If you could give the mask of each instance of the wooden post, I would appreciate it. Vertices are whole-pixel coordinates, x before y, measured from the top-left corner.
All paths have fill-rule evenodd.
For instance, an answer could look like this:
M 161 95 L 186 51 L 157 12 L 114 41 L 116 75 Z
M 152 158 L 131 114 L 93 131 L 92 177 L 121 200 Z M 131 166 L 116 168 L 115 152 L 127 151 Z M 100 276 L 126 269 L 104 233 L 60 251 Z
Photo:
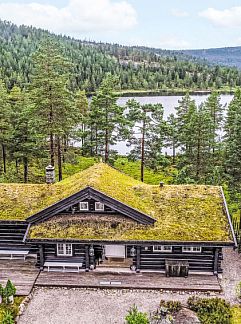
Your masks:
M 141 246 L 137 246 L 136 262 L 136 273 L 140 273 L 140 268 L 141 254 Z
M 88 272 L 89 272 L 90 263 L 89 254 L 89 246 L 87 245 L 85 245 L 85 271 Z
M 40 270 L 42 271 L 44 268 L 44 252 L 43 245 L 39 245 L 39 249 L 40 263 Z
M 215 248 L 214 253 L 214 274 L 217 275 L 218 275 L 218 262 L 219 248 Z

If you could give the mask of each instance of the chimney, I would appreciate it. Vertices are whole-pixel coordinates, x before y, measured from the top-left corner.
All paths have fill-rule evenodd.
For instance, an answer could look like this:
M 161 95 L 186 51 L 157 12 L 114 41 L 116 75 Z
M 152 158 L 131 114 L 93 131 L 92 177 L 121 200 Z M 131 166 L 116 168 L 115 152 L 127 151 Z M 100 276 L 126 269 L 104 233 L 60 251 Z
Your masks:
M 53 184 L 55 181 L 55 169 L 52 165 L 48 165 L 46 168 L 46 183 L 49 184 Z
M 159 186 L 160 184 L 160 188 L 162 188 L 164 186 L 164 182 L 160 182 Z

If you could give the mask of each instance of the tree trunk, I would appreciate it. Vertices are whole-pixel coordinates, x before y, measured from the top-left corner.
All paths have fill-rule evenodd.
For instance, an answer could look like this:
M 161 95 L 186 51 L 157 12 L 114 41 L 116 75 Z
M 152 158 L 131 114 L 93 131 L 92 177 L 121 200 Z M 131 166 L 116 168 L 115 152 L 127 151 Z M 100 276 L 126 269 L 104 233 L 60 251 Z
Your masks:
M 200 160 L 201 156 L 200 152 L 201 154 L 201 150 L 200 135 L 200 128 L 198 134 L 198 138 L 197 153 L 197 165 L 196 174 L 197 178 L 199 178 L 200 172 L 200 166 L 201 162 Z
M 20 173 L 19 172 L 19 169 L 18 158 L 16 158 L 15 162 L 16 174 Z
M 52 133 L 50 135 L 50 163 L 53 167 L 54 165 L 54 137 Z
M 98 156 L 98 131 L 97 126 L 96 124 L 95 131 L 95 155 Z
M 3 164 L 3 172 L 6 173 L 6 149 L 4 144 L 2 144 L 2 150 Z
M 58 176 L 60 182 L 62 179 L 62 154 L 61 141 L 59 135 L 57 138 L 57 147 L 58 163 Z
M 173 141 L 172 148 L 172 159 L 174 165 L 175 163 L 176 158 L 175 160 L 176 157 L 176 152 L 175 145 L 175 141 Z
M 107 164 L 109 157 L 109 146 L 108 133 L 108 129 L 106 129 L 105 136 L 105 161 Z
M 23 158 L 24 170 L 24 183 L 27 183 L 28 181 L 28 161 L 27 157 L 25 157 Z
M 145 151 L 145 131 L 146 123 L 144 119 L 143 124 L 142 132 L 141 147 L 141 181 L 144 182 L 144 167 Z

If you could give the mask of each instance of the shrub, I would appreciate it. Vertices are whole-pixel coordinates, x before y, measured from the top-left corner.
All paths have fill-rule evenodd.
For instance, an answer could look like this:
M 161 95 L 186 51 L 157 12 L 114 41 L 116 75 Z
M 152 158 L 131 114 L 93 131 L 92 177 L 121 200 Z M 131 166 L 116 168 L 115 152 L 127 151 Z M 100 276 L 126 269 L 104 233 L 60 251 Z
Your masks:
M 5 311 L 2 318 L 2 322 L 0 323 L 5 324 L 13 324 L 15 323 L 12 313 L 8 310 L 6 311 Z
M 149 324 L 149 321 L 146 313 L 140 312 L 138 310 L 136 306 L 134 305 L 135 306 L 131 307 L 126 316 L 125 319 L 128 324 Z
M 181 304 L 181 302 L 177 301 L 167 301 L 161 300 L 160 303 L 160 307 L 162 307 L 166 308 L 168 312 L 172 314 L 176 313 L 180 311 L 182 307 Z
M 6 303 L 10 303 L 9 297 L 12 296 L 14 296 L 16 293 L 16 289 L 13 283 L 9 280 L 8 279 L 5 289 L 3 291 L 3 295 Z
M 206 298 L 190 297 L 188 300 L 188 305 L 190 309 L 196 312 L 202 324 L 230 324 L 232 315 L 231 312 L 230 304 L 228 303 L 224 300 L 220 298 Z

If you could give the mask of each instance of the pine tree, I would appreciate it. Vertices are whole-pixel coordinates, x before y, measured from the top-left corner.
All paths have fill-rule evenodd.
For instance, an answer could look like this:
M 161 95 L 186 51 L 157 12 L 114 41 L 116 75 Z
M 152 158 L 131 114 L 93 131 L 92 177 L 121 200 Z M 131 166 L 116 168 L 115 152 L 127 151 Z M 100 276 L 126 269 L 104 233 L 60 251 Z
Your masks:
M 73 102 L 72 95 L 68 88 L 69 82 L 69 77 L 68 72 L 70 69 L 70 64 L 64 57 L 58 44 L 50 38 L 46 38 L 33 57 L 34 72 L 31 79 L 31 93 L 34 106 L 35 116 L 39 123 L 38 127 L 39 129 L 49 142 L 49 148 L 50 162 L 53 166 L 55 162 L 55 153 L 57 153 L 59 180 L 62 180 L 62 140 L 65 135 L 69 133 L 74 126 L 76 126 L 76 108 Z M 57 148 L 57 152 L 55 152 L 55 144 Z
M 89 114 L 90 136 L 91 147 L 95 146 L 95 154 L 98 155 L 103 153 L 105 162 L 109 161 L 110 146 L 116 144 L 117 140 L 121 137 L 122 132 L 126 122 L 126 119 L 124 115 L 124 107 L 117 105 L 117 97 L 114 92 L 115 79 L 112 75 L 107 75 L 103 81 L 95 96 L 93 96 L 91 104 L 91 109 Z
M 229 106 L 225 123 L 225 138 L 224 136 L 225 144 L 225 169 L 230 186 L 235 189 L 241 190 L 241 89 L 238 89 L 235 94 L 234 97 Z
M 77 132 L 76 136 L 81 139 L 82 154 L 85 144 L 85 139 L 87 135 L 86 132 L 86 124 L 89 111 L 89 106 L 88 99 L 87 99 L 85 91 L 78 90 L 75 95 L 75 102 L 76 110 L 79 114 L 79 123 Z
M 136 159 L 140 159 L 141 163 L 140 177 L 141 181 L 144 181 L 144 167 L 148 166 L 152 168 L 156 168 L 161 158 L 161 152 L 163 145 L 164 138 L 164 134 L 166 129 L 166 124 L 163 119 L 163 108 L 161 104 L 148 104 L 142 105 L 134 100 L 129 100 L 126 106 L 128 111 L 127 118 L 130 121 L 132 121 L 132 130 L 129 136 L 129 145 L 135 146 L 131 151 L 130 156 Z
M 176 150 L 178 146 L 178 133 L 177 124 L 177 120 L 174 114 L 170 114 L 167 119 L 167 129 L 165 137 L 165 144 L 166 146 L 171 148 L 172 150 L 172 161 L 174 165 L 176 161 Z
M 16 168 L 18 173 L 18 165 L 20 161 L 23 163 L 24 168 L 23 181 L 26 183 L 28 180 L 28 168 L 29 162 L 31 158 L 43 157 L 44 151 L 41 145 L 42 143 L 41 138 L 38 134 L 36 126 L 33 120 L 32 112 L 33 106 L 27 93 L 19 88 L 14 86 L 9 95 L 9 99 L 11 107 L 11 123 L 12 129 L 10 150 L 12 155 L 16 161 Z
M 7 157 L 7 153 L 6 151 L 10 141 L 11 131 L 10 117 L 11 111 L 9 103 L 8 94 L 5 85 L 1 79 L 0 81 L 0 141 L 2 157 L 3 168 L 3 172 L 6 173 L 7 169 L 7 161 L 6 163 Z

